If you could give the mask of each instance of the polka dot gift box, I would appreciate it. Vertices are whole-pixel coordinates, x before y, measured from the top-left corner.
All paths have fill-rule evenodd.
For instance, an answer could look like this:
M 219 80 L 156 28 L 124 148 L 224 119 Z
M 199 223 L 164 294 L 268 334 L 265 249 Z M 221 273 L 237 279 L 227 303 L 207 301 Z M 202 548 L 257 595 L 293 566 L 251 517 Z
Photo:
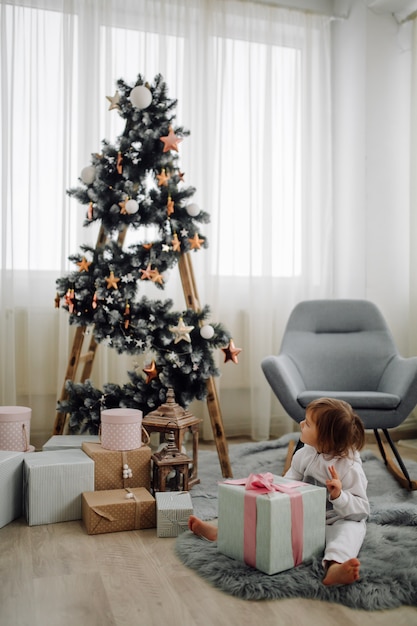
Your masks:
M 144 488 L 133 488 L 133 489 L 98 491 L 82 493 L 82 518 L 88 534 L 99 534 L 149 528 L 156 528 L 156 511 L 155 500 L 148 490 Z
M 0 449 L 2 450 L 23 452 L 34 451 L 34 447 L 30 445 L 30 431 L 31 409 L 26 407 L 18 406 L 0 406 Z
M 109 409 L 101 411 L 101 443 L 103 447 L 108 450 L 118 450 L 118 451 L 139 449 L 142 445 L 142 411 L 135 409 L 121 408 Z
M 105 449 L 101 444 L 82 442 L 82 449 L 94 462 L 94 490 L 98 491 L 138 487 L 150 488 L 151 470 L 151 447 L 144 445 L 135 450 L 121 451 Z

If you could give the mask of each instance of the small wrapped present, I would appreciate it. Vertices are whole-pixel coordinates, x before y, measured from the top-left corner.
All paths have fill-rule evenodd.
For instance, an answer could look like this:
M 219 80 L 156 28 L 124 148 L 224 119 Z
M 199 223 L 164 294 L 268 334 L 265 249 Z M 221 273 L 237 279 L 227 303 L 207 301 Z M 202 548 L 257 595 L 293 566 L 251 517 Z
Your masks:
M 98 435 L 54 435 L 43 445 L 42 449 L 43 451 L 52 450 L 58 450 L 71 448 L 74 449 L 81 449 L 83 442 L 90 443 L 100 443 L 100 439 Z
M 247 479 L 225 481 L 219 484 L 218 495 L 218 550 L 227 556 L 243 562 L 267 574 L 273 574 L 289 569 L 322 553 L 325 543 L 326 489 L 267 473 L 265 474 L 252 474 Z
M 157 537 L 176 537 L 187 529 L 189 516 L 193 513 L 193 507 L 191 497 L 189 492 L 180 492 L 170 491 L 166 492 L 155 492 L 157 512 Z
M 144 488 L 128 488 L 117 490 L 95 491 L 82 494 L 82 518 L 88 534 L 97 534 L 151 528 L 156 528 L 156 515 L 155 500 L 148 490 Z
M 94 490 L 98 491 L 141 487 L 149 490 L 151 477 L 151 450 L 149 446 L 145 445 L 135 450 L 123 451 L 116 451 L 104 449 L 101 443 L 89 443 L 83 442 L 82 449 L 87 455 L 93 459 L 95 466 L 95 473 Z
M 15 451 L 6 451 L 0 450 L 0 528 L 1 528 L 22 515 L 22 487 L 23 465 L 24 453 Z
M 70 449 L 66 450 L 33 452 L 25 454 L 23 462 L 23 495 L 24 513 L 29 526 L 69 521 L 81 519 L 81 493 L 94 489 L 94 462 L 81 450 Z

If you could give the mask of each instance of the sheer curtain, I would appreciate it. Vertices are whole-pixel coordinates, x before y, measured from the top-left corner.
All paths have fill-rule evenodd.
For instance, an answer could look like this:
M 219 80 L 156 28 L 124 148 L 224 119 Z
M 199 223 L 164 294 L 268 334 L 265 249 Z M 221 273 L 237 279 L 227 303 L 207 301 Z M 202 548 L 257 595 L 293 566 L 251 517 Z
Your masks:
M 236 345 L 242 349 L 238 364 L 224 362 L 220 353 L 219 395 L 226 432 L 261 439 L 293 428 L 274 399 L 259 368 L 262 357 L 278 350 L 284 325 L 292 306 L 301 298 L 326 296 L 332 293 L 331 139 L 329 18 L 242 0 L 0 0 L 1 64 L 1 161 L 0 404 L 22 404 L 33 407 L 32 433 L 49 436 L 68 361 L 73 330 L 64 311 L 54 309 L 55 279 L 71 268 L 68 258 L 83 242 L 94 245 L 98 232 L 83 227 L 84 212 L 65 192 L 76 184 L 81 170 L 106 137 L 113 142 L 124 124 L 105 98 L 114 94 L 118 77 L 133 83 L 139 73 L 150 80 L 160 72 L 168 84 L 170 96 L 178 99 L 177 120 L 192 132 L 179 149 L 187 184 L 197 187 L 195 201 L 212 216 L 206 231 L 210 248 L 193 256 L 200 301 L 210 306 L 213 318 L 229 327 Z M 93 383 L 100 387 L 107 381 L 122 383 L 135 360 L 99 348 L 93 372 Z M 185 307 L 178 274 L 172 270 L 166 293 L 180 309 Z

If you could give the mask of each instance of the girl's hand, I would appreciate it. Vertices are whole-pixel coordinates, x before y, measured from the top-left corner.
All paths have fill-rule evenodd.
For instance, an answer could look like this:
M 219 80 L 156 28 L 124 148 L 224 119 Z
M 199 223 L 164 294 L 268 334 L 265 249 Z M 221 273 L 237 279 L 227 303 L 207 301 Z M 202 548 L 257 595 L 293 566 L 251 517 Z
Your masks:
M 342 490 L 342 484 L 336 471 L 334 465 L 328 467 L 331 478 L 326 481 L 326 486 L 328 490 L 330 495 L 330 499 L 333 500 L 339 497 Z

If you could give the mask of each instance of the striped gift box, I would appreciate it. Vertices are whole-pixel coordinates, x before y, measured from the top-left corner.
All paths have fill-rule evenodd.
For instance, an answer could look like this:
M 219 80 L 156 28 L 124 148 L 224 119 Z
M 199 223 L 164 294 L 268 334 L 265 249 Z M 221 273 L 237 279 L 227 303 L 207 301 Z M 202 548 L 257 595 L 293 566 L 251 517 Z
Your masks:
M 23 460 L 25 455 L 23 452 L 11 451 L 4 451 L 0 450 L 0 528 L 21 516 L 22 512 L 22 476 Z
M 94 490 L 94 461 L 80 449 L 67 449 L 67 450 L 47 451 L 28 453 L 24 456 L 23 471 L 23 500 L 24 512 L 27 522 L 30 526 L 82 519 L 81 505 L 81 493 Z
M 189 492 L 178 492 L 172 491 L 170 492 L 156 492 L 155 495 L 157 511 L 157 537 L 176 537 L 187 529 L 189 516 L 193 513 L 193 507 L 191 497 Z
M 70 448 L 75 449 L 82 449 L 82 443 L 99 443 L 100 439 L 98 435 L 53 435 L 42 447 L 42 451 L 53 450 L 62 450 Z

